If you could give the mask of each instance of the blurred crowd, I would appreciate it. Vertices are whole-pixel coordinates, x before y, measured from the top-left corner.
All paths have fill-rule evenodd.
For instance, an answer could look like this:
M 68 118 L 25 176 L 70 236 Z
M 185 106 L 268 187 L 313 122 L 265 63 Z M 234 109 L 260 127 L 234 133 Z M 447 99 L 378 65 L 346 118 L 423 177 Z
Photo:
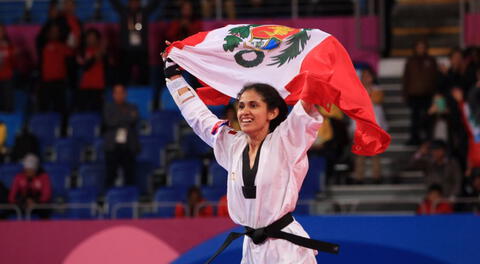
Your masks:
M 126 101 L 127 86 L 151 84 L 148 44 L 149 17 L 164 1 L 148 0 L 144 6 L 140 0 L 128 0 L 126 4 L 119 0 L 108 0 L 119 15 L 119 34 L 113 50 L 105 37 L 96 27 L 86 27 L 75 14 L 75 0 L 66 0 L 60 5 L 58 1 L 52 0 L 49 6 L 47 21 L 43 24 L 37 36 L 35 45 L 38 59 L 28 94 L 29 100 L 28 111 L 32 113 L 55 112 L 62 114 L 61 135 L 67 136 L 67 120 L 72 112 L 94 112 L 103 114 L 103 134 L 105 141 L 106 187 L 115 186 L 120 170 L 124 185 L 132 185 L 134 180 L 135 158 L 139 151 L 138 132 L 139 114 L 137 106 Z M 455 208 L 442 199 L 456 197 L 480 197 L 480 48 L 452 49 L 448 65 L 444 65 L 428 54 L 428 43 L 423 40 L 415 43 L 413 55 L 406 60 L 403 79 L 403 97 L 411 112 L 408 145 L 418 146 L 418 150 L 411 159 L 408 168 L 424 170 L 428 193 L 418 212 L 423 214 L 452 212 Z M 25 125 L 11 150 L 5 147 L 6 127 L 0 120 L 0 163 L 6 160 L 23 163 L 24 171 L 17 175 L 12 186 L 0 186 L 0 203 L 7 201 L 20 204 L 23 209 L 30 204 L 48 202 L 51 198 L 51 190 L 47 175 L 41 168 L 42 155 L 38 141 Z M 166 9 L 177 11 L 163 14 L 169 22 L 163 38 L 173 41 L 195 34 L 202 29 L 202 20 L 215 18 L 215 4 L 222 3 L 223 17 L 227 19 L 278 16 L 289 16 L 289 9 L 273 13 L 271 5 L 287 6 L 290 1 L 248 0 L 239 8 L 237 1 L 229 0 L 220 1 L 206 0 L 199 1 L 178 0 L 168 1 Z M 381 160 L 380 156 L 371 157 L 371 163 L 367 163 L 368 158 L 361 156 L 352 157 L 349 150 L 354 124 L 334 105 L 331 110 L 319 109 L 325 117 L 325 121 L 309 154 L 324 157 L 327 161 L 326 174 L 329 179 L 335 176 L 335 165 L 348 160 L 354 167 L 349 183 L 364 184 L 367 164 L 371 164 L 374 183 L 383 183 Z M 5 26 L 0 25 L 0 112 L 15 112 L 15 75 L 17 49 L 9 39 Z M 383 108 L 384 94 L 372 67 L 364 67 L 359 70 L 359 77 L 371 97 L 377 121 L 382 128 L 388 131 L 389 127 Z M 192 188 L 188 191 L 187 207 L 177 206 L 175 212 L 178 217 L 200 215 L 208 216 L 213 214 L 211 208 L 194 209 L 203 202 L 201 190 Z M 233 127 L 237 124 L 234 105 L 229 105 L 224 116 L 230 120 Z M 218 214 L 227 214 L 225 197 L 221 199 Z M 112 100 L 106 100 L 107 88 L 111 88 Z M 300 10 L 301 14 L 309 12 Z
M 410 167 L 424 170 L 426 184 L 430 187 L 431 192 L 440 193 L 444 198 L 463 197 L 471 197 L 473 192 L 478 193 L 477 179 L 480 175 L 480 112 L 477 107 L 480 103 L 480 49 L 476 47 L 469 47 L 465 49 L 453 48 L 448 57 L 448 64 L 444 65 L 428 54 L 428 41 L 420 40 L 414 44 L 412 56 L 408 58 L 405 66 L 403 80 L 403 93 L 404 99 L 410 109 L 410 127 L 408 145 L 420 146 L 411 160 Z

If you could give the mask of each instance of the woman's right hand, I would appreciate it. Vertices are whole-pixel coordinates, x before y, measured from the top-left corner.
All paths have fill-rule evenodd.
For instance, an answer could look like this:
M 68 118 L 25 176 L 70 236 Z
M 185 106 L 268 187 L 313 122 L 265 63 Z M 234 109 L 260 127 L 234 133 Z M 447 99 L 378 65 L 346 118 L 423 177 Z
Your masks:
M 164 51 L 164 53 L 162 53 L 162 57 L 164 64 L 164 72 L 165 78 L 169 79 L 170 80 L 174 80 L 180 77 L 181 77 L 181 71 L 179 66 L 174 61 L 167 57 L 167 55 Z M 167 39 L 165 42 L 165 43 L 167 46 L 171 45 L 171 41 L 170 43 Z

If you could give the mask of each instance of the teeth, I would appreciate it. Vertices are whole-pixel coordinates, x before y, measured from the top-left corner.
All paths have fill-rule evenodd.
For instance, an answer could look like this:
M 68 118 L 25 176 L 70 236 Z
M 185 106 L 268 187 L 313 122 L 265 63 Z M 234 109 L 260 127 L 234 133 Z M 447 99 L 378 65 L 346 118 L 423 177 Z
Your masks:
M 249 123 L 253 121 L 252 119 L 246 118 L 241 120 L 243 121 L 241 122 L 248 123 Z

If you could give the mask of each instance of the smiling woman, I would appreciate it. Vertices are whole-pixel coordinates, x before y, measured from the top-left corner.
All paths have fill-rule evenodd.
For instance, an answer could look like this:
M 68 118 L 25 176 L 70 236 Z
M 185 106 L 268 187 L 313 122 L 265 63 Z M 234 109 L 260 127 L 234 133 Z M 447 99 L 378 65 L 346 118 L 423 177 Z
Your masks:
M 195 133 L 214 149 L 215 158 L 220 165 L 228 171 L 227 197 L 229 214 L 234 222 L 245 227 L 245 233 L 231 233 L 219 250 L 206 262 L 209 263 L 235 239 L 245 235 L 243 250 L 242 263 L 316 263 L 315 256 L 318 251 L 338 253 L 338 245 L 332 244 L 311 239 L 299 223 L 291 215 L 295 208 L 298 198 L 298 194 L 308 170 L 308 159 L 306 153 L 314 141 L 323 118 L 313 105 L 299 101 L 288 116 L 287 105 L 276 89 L 266 84 L 253 84 L 245 86 L 238 95 L 238 108 L 237 115 L 242 131 L 238 132 L 227 126 L 227 122 L 220 120 L 210 112 L 194 91 L 181 76 L 181 72 L 177 64 L 168 59 L 166 63 L 165 73 L 168 88 L 184 117 Z

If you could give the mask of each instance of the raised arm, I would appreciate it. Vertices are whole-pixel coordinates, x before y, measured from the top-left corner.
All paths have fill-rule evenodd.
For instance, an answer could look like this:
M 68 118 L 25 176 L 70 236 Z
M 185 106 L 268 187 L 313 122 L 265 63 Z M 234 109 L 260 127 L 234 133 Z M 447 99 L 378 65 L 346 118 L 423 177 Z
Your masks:
M 193 88 L 188 85 L 188 84 L 181 75 L 177 65 L 170 59 L 166 61 L 165 70 L 165 75 L 168 89 L 186 121 L 198 136 L 205 142 L 212 147 L 214 147 L 216 131 L 221 126 L 227 123 L 227 121 L 218 119 L 205 105 L 198 96 Z

